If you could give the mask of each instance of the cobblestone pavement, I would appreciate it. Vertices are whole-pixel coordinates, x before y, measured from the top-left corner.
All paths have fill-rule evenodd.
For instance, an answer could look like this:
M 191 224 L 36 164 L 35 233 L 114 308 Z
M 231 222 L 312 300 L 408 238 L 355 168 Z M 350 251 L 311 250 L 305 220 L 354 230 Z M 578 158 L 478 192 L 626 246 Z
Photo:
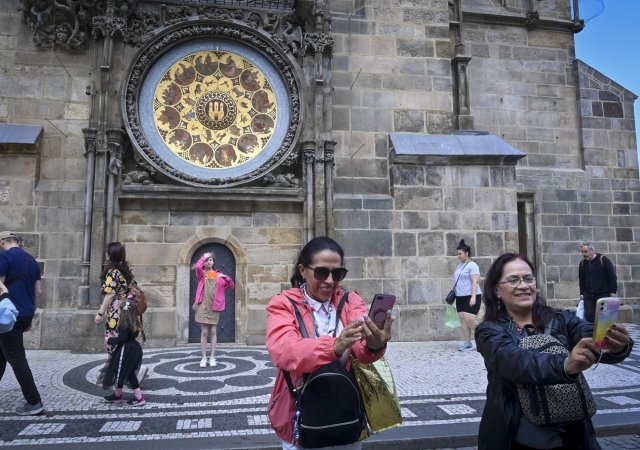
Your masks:
M 199 368 L 199 350 L 195 345 L 168 349 L 144 348 L 143 363 L 149 367 L 149 374 L 141 385 L 147 404 L 141 407 L 129 407 L 124 403 L 106 404 L 101 397 L 108 394 L 95 384 L 98 371 L 104 363 L 103 354 L 75 354 L 65 351 L 28 351 L 28 357 L 47 412 L 37 417 L 19 417 L 11 411 L 24 401 L 12 371 L 8 368 L 0 385 L 0 447 L 29 447 L 55 445 L 115 443 L 126 449 L 135 443 L 137 448 L 183 448 L 178 439 L 206 439 L 207 446 L 190 448 L 274 448 L 279 442 L 269 428 L 265 408 L 276 372 L 264 347 L 221 344 L 216 355 L 219 364 L 215 367 Z M 395 377 L 403 415 L 404 426 L 374 436 L 367 441 L 365 448 L 381 448 L 385 442 L 397 442 L 385 448 L 443 448 L 437 440 L 420 447 L 401 444 L 401 440 L 429 436 L 448 436 L 449 430 L 466 439 L 465 444 L 454 443 L 450 448 L 473 444 L 485 400 L 486 373 L 480 354 L 474 351 L 457 352 L 458 342 L 390 342 L 386 355 Z M 606 436 L 605 428 L 621 423 L 628 427 L 617 436 L 600 437 L 604 449 L 640 448 L 640 438 L 632 433 L 640 432 L 640 343 L 631 355 L 623 364 L 615 366 L 602 365 L 584 373 L 594 393 L 598 410 L 594 420 L 599 436 Z M 629 328 L 636 342 L 640 342 L 640 326 L 632 324 Z M 126 391 L 125 398 L 132 398 L 132 394 Z

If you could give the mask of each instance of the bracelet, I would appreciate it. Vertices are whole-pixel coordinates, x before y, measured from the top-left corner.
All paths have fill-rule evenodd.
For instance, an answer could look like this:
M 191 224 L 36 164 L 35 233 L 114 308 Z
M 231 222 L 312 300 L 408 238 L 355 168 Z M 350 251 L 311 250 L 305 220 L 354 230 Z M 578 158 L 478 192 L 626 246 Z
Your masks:
M 371 353 L 376 353 L 380 352 L 385 349 L 386 349 L 387 345 L 386 342 L 383 346 L 377 349 L 371 349 L 368 345 L 366 346 L 367 350 Z
M 97 315 L 101 317 L 104 315 L 100 312 L 97 312 Z

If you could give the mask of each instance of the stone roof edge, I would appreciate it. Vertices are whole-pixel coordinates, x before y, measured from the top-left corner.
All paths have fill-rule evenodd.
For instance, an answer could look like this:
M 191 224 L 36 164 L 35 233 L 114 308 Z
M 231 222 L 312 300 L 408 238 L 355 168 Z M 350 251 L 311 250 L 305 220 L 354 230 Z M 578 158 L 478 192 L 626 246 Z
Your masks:
M 610 81 L 610 82 L 621 90 L 629 93 L 634 96 L 635 100 L 639 97 L 634 92 L 623 86 L 611 78 L 601 72 L 597 69 L 591 66 L 585 62 L 578 58 L 575 59 L 578 66 L 578 70 L 583 69 L 579 66 L 585 66 L 585 69 L 590 69 L 600 76 Z

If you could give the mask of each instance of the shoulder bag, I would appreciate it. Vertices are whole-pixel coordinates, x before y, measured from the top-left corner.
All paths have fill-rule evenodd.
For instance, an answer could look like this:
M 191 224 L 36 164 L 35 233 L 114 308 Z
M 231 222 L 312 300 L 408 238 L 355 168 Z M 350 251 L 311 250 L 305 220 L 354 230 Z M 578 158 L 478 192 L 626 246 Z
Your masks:
M 448 305 L 452 305 L 455 301 L 456 297 L 455 290 L 455 288 L 459 279 L 462 274 L 462 272 L 466 266 L 470 261 L 468 261 L 463 267 L 454 284 L 453 288 L 447 295 L 445 299 L 445 301 Z
M 590 388 L 583 374 L 581 372 L 574 382 L 549 385 L 527 385 L 517 384 L 518 397 L 524 414 L 533 424 L 540 426 L 561 424 L 576 421 L 580 421 L 592 417 L 596 411 L 596 405 Z M 520 348 L 546 353 L 568 355 L 569 351 L 557 338 L 547 333 L 551 327 L 548 326 L 544 334 L 538 334 L 527 336 L 521 339 L 519 343 Z

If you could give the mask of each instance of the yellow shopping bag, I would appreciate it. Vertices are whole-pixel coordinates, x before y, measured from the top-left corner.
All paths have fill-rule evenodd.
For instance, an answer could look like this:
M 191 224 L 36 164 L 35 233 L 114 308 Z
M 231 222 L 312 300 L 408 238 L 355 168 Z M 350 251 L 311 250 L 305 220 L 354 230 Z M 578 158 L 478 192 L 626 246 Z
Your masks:
M 391 370 L 384 357 L 371 364 L 364 364 L 352 357 L 352 366 L 353 372 L 360 389 L 368 422 L 371 429 L 374 433 L 386 430 L 402 424 L 402 419 L 399 402 Z

